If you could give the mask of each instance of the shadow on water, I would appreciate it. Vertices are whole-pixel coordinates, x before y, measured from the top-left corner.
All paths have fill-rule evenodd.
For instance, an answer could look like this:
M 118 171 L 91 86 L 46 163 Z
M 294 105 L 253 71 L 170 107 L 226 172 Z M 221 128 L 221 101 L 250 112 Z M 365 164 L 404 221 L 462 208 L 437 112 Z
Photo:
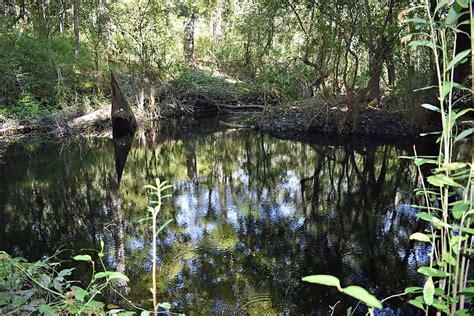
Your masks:
M 415 170 L 410 161 L 397 158 L 410 153 L 410 146 L 383 145 L 319 144 L 277 139 L 254 131 L 210 129 L 208 123 L 206 133 L 161 133 L 154 129 L 138 131 L 134 137 L 111 140 L 103 139 L 73 140 L 69 143 L 20 144 L 9 147 L 0 166 L 0 249 L 33 259 L 53 253 L 63 245 L 78 253 L 83 248 L 99 248 L 100 239 L 106 243 L 107 265 L 130 276 L 130 284 L 122 285 L 132 301 L 148 306 L 151 280 L 151 229 L 148 222 L 140 220 L 146 217 L 147 196 L 143 186 L 158 177 L 173 183 L 172 198 L 165 203 L 160 219 L 174 219 L 173 224 L 161 234 L 158 244 L 160 269 L 158 274 L 159 300 L 171 302 L 173 311 L 202 314 L 273 314 L 287 312 L 294 314 L 324 313 L 339 300 L 338 313 L 355 303 L 331 289 L 302 283 L 301 278 L 307 274 L 328 273 L 340 277 L 344 284 L 360 284 L 383 298 L 402 291 L 405 287 L 420 282 L 415 269 L 426 261 L 427 250 L 409 240 L 409 235 L 422 227 L 414 215 L 412 192 L 418 184 Z M 403 313 L 407 307 L 397 298 L 390 303 L 390 309 Z

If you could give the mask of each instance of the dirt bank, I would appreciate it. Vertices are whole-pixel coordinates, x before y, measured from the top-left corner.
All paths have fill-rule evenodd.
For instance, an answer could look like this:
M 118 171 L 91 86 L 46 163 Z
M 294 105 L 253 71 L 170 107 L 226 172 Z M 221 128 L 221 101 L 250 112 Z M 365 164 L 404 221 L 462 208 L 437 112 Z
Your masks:
M 351 108 L 346 103 L 344 99 L 328 101 L 322 101 L 312 98 L 288 104 L 276 106 L 269 106 L 264 109 L 261 115 L 255 116 L 247 124 L 263 131 L 275 134 L 302 134 L 311 135 L 322 134 L 346 137 L 398 138 L 408 136 L 418 136 L 421 132 L 433 130 L 437 127 L 428 116 L 427 110 L 421 109 L 411 109 L 397 110 L 391 109 L 387 103 L 380 106 L 373 106 L 366 104 L 360 104 Z
M 365 104 L 361 104 L 354 108 L 350 108 L 345 101 L 345 97 L 328 101 L 323 101 L 313 98 L 282 105 L 251 105 L 247 107 L 240 104 L 223 106 L 211 115 L 232 113 L 237 114 L 248 113 L 232 121 L 232 127 L 243 126 L 256 129 L 276 135 L 293 137 L 298 136 L 332 135 L 345 138 L 356 137 L 391 139 L 409 136 L 418 136 L 421 132 L 433 130 L 437 127 L 427 123 L 435 120 L 427 119 L 427 111 L 419 107 L 401 110 L 396 106 L 391 107 L 387 103 L 376 107 Z M 95 135 L 109 135 L 111 130 L 110 115 L 110 108 L 104 108 L 78 117 L 49 117 L 33 119 L 0 119 L 0 139 L 40 135 L 47 137 L 62 137 L 73 134 L 86 136 Z M 183 114 L 181 109 L 163 104 L 161 113 L 164 120 L 180 117 L 183 125 L 191 126 L 203 116 L 190 113 Z M 151 119 L 138 116 L 140 123 Z

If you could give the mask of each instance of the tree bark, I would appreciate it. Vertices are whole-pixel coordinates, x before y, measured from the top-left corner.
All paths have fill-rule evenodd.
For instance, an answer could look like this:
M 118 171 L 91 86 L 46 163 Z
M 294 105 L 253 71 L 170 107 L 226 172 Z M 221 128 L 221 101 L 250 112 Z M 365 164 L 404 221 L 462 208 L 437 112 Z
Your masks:
M 111 71 L 111 88 L 112 102 L 111 113 L 113 133 L 113 138 L 129 135 L 133 135 L 137 128 L 137 123 L 134 115 L 125 98 L 122 93 L 113 73 Z
M 461 32 L 457 33 L 456 46 L 456 54 L 471 48 L 471 40 L 469 35 L 471 26 L 470 23 L 466 23 L 458 27 Z M 468 78 L 471 73 L 471 66 L 472 58 L 471 53 L 467 62 L 458 65 L 454 70 L 454 81 L 462 85 Z M 462 15 L 460 19 L 458 20 L 458 24 L 470 21 L 469 7 L 461 11 Z
M 77 58 L 78 60 L 80 51 L 79 34 L 79 0 L 73 0 L 72 6 L 73 12 L 73 19 L 74 39 L 74 56 L 76 60 Z
M 59 33 L 62 34 L 64 31 L 64 22 L 66 7 L 64 0 L 60 0 L 60 8 L 58 20 L 59 26 L 58 24 L 59 29 Z
M 195 15 L 196 14 L 192 13 L 189 19 L 185 24 L 184 31 L 184 52 L 185 62 L 189 64 L 194 64 L 194 33 L 195 19 Z
M 380 47 L 377 47 L 370 57 L 369 60 L 369 70 L 370 78 L 367 86 L 368 90 L 368 94 L 367 95 L 370 100 L 376 99 L 378 102 L 380 99 L 380 78 L 382 70 L 381 67 L 381 63 L 382 55 L 381 57 Z

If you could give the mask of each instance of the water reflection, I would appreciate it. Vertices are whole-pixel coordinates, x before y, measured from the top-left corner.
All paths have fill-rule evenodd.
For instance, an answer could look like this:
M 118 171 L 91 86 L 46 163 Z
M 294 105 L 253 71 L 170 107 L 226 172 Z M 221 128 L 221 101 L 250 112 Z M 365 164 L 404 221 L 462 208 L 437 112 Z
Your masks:
M 167 202 L 161 215 L 162 220 L 173 218 L 175 222 L 161 234 L 159 244 L 159 300 L 172 302 L 173 311 L 202 314 L 274 314 L 278 313 L 309 314 L 327 310 L 340 299 L 340 313 L 354 301 L 346 300 L 330 289 L 301 283 L 301 277 L 312 273 L 329 273 L 340 277 L 344 284 L 361 284 L 382 297 L 401 292 L 403 288 L 419 281 L 415 271 L 426 257 L 426 250 L 409 241 L 409 235 L 420 228 L 410 204 L 411 191 L 417 186 L 414 168 L 409 161 L 397 159 L 407 151 L 395 146 L 331 146 L 280 140 L 251 131 L 239 130 L 219 130 L 202 134 L 172 136 L 152 130 L 138 133 L 132 146 L 132 138 L 119 141 L 96 139 L 59 144 L 12 145 L 4 155 L 5 163 L 0 165 L 0 248 L 33 259 L 49 254 L 64 245 L 78 252 L 83 248 L 98 248 L 100 239 L 105 239 L 110 266 L 125 272 L 131 278 L 129 298 L 148 306 L 151 281 L 151 231 L 148 223 L 140 220 L 146 216 L 147 197 L 143 187 L 157 177 L 173 182 L 173 198 Z M 390 308 L 404 310 L 401 301 L 394 300 Z

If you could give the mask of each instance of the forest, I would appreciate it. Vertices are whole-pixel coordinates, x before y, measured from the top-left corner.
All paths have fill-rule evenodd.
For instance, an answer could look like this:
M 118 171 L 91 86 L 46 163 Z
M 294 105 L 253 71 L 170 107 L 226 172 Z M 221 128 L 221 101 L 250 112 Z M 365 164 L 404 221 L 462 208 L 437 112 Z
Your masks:
M 140 117 L 150 117 L 262 110 L 267 118 L 258 124 L 267 129 L 303 129 L 342 133 L 383 134 L 415 134 L 436 120 L 416 104 L 436 102 L 436 95 L 428 91 L 412 92 L 433 84 L 437 70 L 428 50 L 409 43 L 416 26 L 400 22 L 412 1 L 325 0 L 321 1 L 224 1 L 151 1 L 27 1 L 2 1 L 0 52 L 1 74 L 0 103 L 2 116 L 26 118 L 51 117 L 70 119 L 104 107 L 109 103 L 109 71 L 116 72 L 127 95 Z M 456 52 L 470 47 L 469 28 L 469 14 L 463 14 L 458 22 L 462 31 L 456 38 Z M 453 81 L 460 85 L 468 84 L 471 71 L 469 62 L 456 67 Z M 468 95 L 461 103 L 470 104 Z M 282 117 L 292 121 L 281 122 Z M 356 126 L 361 120 L 365 126 Z
M 474 274 L 470 266 L 474 245 L 474 160 L 473 53 L 474 47 L 473 2 L 468 0 L 0 0 L 0 255 L 0 314 L 94 314 L 301 315 L 472 315 L 474 308 Z

